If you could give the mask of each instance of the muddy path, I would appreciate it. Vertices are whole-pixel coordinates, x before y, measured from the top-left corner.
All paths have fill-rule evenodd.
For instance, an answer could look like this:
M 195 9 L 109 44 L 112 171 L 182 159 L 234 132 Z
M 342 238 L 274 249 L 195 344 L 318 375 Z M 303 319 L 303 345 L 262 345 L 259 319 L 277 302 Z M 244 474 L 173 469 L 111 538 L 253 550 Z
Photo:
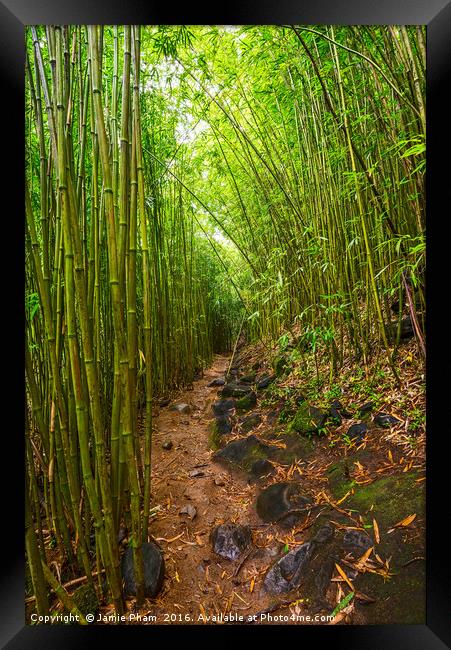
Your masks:
M 412 459 L 392 443 L 393 435 L 376 428 L 370 439 L 351 453 L 341 442 L 339 429 L 333 437 L 319 440 L 309 457 L 292 463 L 274 463 L 274 474 L 253 483 L 246 473 L 233 470 L 214 461 L 209 441 L 213 402 L 217 399 L 220 388 L 207 386 L 212 380 L 225 375 L 231 357 L 216 355 L 212 365 L 192 387 L 179 393 L 168 406 L 159 409 L 154 417 L 152 506 L 155 510 L 148 532 L 162 549 L 166 567 L 164 586 L 157 599 L 146 601 L 139 614 L 148 618 L 137 622 L 152 624 L 328 624 L 327 616 L 352 586 L 357 596 L 348 616 L 336 619 L 355 624 L 394 622 L 390 618 L 404 622 L 421 622 L 424 573 L 424 515 L 417 487 L 424 487 L 424 478 Z M 357 590 L 352 581 L 357 574 L 353 557 L 334 548 L 345 574 L 326 577 L 321 602 L 313 608 L 303 589 L 281 597 L 270 596 L 263 587 L 263 580 L 270 566 L 286 553 L 301 547 L 324 522 L 336 529 L 334 535 L 355 530 L 370 536 L 375 549 L 370 559 L 364 560 L 363 577 Z M 263 487 L 280 481 L 297 481 L 315 505 L 295 527 L 285 531 L 274 523 L 262 523 L 255 509 L 256 498 Z M 213 553 L 210 535 L 214 527 L 225 522 L 251 526 L 252 548 L 236 561 L 229 561 Z M 270 438 L 275 427 L 260 398 L 251 414 L 259 414 L 262 423 L 252 432 L 267 443 L 281 445 Z M 317 552 L 311 572 L 313 591 L 327 561 Z M 347 478 L 337 482 L 332 472 L 345 462 Z M 402 518 L 415 512 L 415 521 L 407 526 L 392 527 Z M 187 403 L 190 412 L 177 412 L 173 406 Z M 229 441 L 242 435 L 235 426 Z M 406 604 L 414 598 L 416 605 L 409 610 Z M 348 490 L 346 480 L 352 478 L 354 487 Z M 410 498 L 415 490 L 415 506 Z M 395 492 L 400 498 L 390 499 Z

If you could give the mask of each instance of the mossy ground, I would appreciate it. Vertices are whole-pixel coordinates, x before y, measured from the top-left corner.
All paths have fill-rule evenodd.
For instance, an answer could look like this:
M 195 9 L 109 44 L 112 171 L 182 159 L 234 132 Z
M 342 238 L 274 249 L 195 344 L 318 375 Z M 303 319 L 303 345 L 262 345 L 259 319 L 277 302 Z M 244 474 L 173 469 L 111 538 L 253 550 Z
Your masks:
M 352 489 L 356 492 L 340 506 L 351 510 L 361 517 L 369 535 L 373 535 L 373 518 L 377 522 L 380 533 L 380 542 L 375 547 L 375 552 L 383 558 L 390 558 L 390 579 L 385 581 L 378 574 L 366 573 L 360 577 L 358 585 L 359 591 L 372 596 L 377 601 L 371 605 L 365 605 L 365 617 L 368 623 L 424 624 L 425 620 L 425 573 L 424 554 L 424 522 L 425 502 L 424 483 L 418 483 L 419 473 L 415 471 L 395 474 L 381 478 L 369 484 L 359 485 L 347 478 L 344 472 L 345 465 L 353 462 L 352 458 L 335 464 L 329 471 L 329 488 L 334 498 L 338 500 Z M 392 530 L 395 525 L 411 514 L 416 514 L 416 521 L 405 530 L 401 527 Z M 413 562 L 409 562 L 414 558 L 419 558 Z
M 97 597 L 95 591 L 91 586 L 87 585 L 83 585 L 74 592 L 72 596 L 72 600 L 79 610 L 83 615 L 90 614 L 94 614 L 97 610 L 99 605 Z

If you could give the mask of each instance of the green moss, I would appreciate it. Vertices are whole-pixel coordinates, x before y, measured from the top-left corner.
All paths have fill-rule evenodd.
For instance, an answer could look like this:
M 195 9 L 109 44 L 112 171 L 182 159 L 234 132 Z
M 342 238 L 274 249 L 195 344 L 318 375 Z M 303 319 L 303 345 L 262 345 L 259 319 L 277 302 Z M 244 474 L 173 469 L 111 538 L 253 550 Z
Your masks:
M 214 451 L 217 451 L 220 447 L 220 443 L 221 437 L 219 433 L 216 420 L 213 420 L 209 427 L 209 435 L 208 439 L 209 443 L 209 447 Z
M 246 411 L 250 409 L 254 406 L 255 406 L 256 401 L 255 394 L 253 393 L 249 393 L 249 394 L 244 396 L 236 401 L 236 409 L 239 411 Z
M 359 590 L 366 594 L 371 594 L 377 601 L 370 606 L 362 606 L 367 624 L 424 624 L 426 619 L 426 578 L 424 562 L 420 561 L 411 564 L 404 568 L 400 568 L 402 558 L 398 557 L 396 569 L 396 574 L 392 576 L 390 580 L 385 581 L 377 574 L 365 573 L 359 580 Z M 413 553 L 410 548 L 409 554 Z M 408 557 L 405 561 L 412 558 Z
M 256 377 L 256 373 L 254 372 L 247 374 L 240 378 L 240 382 L 244 383 L 248 383 L 250 384 L 255 382 Z
M 350 471 L 357 457 L 340 460 L 328 469 L 329 489 L 334 498 L 338 500 L 348 492 L 351 488 L 355 491 L 354 495 L 346 500 L 346 508 L 357 510 L 363 516 L 371 510 L 368 521 L 370 524 L 374 515 L 380 525 L 388 528 L 406 516 L 415 513 L 420 514 L 424 512 L 424 507 L 425 500 L 423 484 L 414 483 L 420 475 L 414 471 L 384 477 L 366 485 L 358 485 L 347 475 L 346 465 Z M 358 455 L 359 460 L 364 463 L 364 456 Z
M 279 377 L 284 374 L 288 371 L 289 364 L 288 360 L 285 355 L 279 355 L 273 360 L 272 365 L 276 376 Z
M 220 425 L 221 423 L 221 419 L 215 419 L 210 422 L 209 428 L 209 446 L 214 452 L 223 446 L 222 442 L 225 435 L 227 435 L 228 429 L 221 429 Z
M 85 615 L 90 613 L 94 614 L 97 610 L 99 605 L 96 593 L 92 587 L 88 585 L 83 585 L 76 590 L 72 595 L 72 599 L 74 603 L 80 611 L 81 613 Z
M 410 514 L 416 513 L 420 514 L 424 512 L 425 497 L 424 492 L 424 486 L 414 483 L 419 475 L 413 471 L 383 478 L 363 486 L 355 486 L 355 493 L 347 502 L 347 507 L 354 508 L 363 514 L 372 508 L 371 517 L 375 516 L 380 526 L 388 528 Z
M 337 500 L 353 487 L 356 493 L 340 506 L 357 511 L 362 517 L 370 537 L 373 518 L 377 521 L 380 532 L 380 542 L 377 546 L 376 552 L 383 558 L 390 558 L 390 571 L 393 575 L 386 581 L 378 574 L 366 573 L 359 577 L 359 591 L 375 598 L 375 603 L 361 607 L 367 624 L 395 623 L 400 624 L 425 624 L 425 566 L 422 560 L 406 565 L 413 557 L 424 556 L 424 544 L 422 524 L 425 506 L 424 483 L 416 484 L 419 474 L 414 471 L 383 477 L 369 484 L 359 485 L 346 478 L 346 463 L 351 470 L 354 461 L 358 459 L 364 464 L 370 452 L 366 451 L 336 463 L 329 468 L 329 489 Z M 387 533 L 393 526 L 407 516 L 413 513 L 417 514 L 417 529 L 405 538 L 405 532 L 399 528 Z
M 288 427 L 288 432 L 295 432 L 304 435 L 312 434 L 318 432 L 324 424 L 325 420 L 324 414 L 318 409 L 310 405 L 306 402 L 302 402 L 295 414 Z

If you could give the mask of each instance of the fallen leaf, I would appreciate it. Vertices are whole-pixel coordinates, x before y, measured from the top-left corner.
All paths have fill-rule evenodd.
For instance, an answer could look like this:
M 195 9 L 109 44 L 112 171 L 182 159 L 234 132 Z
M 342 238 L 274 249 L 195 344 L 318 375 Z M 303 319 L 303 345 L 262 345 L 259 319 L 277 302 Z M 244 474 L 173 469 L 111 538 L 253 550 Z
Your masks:
M 350 587 L 354 592 L 354 587 L 344 571 L 343 570 L 336 562 L 335 565 L 335 566 L 340 575 Z
M 394 528 L 401 527 L 406 527 L 410 525 L 415 519 L 417 515 L 416 516 L 416 513 L 410 515 L 401 521 L 394 525 Z
M 374 537 L 377 544 L 381 543 L 380 542 L 380 537 L 379 528 L 377 522 L 375 518 L 373 518 L 373 525 Z

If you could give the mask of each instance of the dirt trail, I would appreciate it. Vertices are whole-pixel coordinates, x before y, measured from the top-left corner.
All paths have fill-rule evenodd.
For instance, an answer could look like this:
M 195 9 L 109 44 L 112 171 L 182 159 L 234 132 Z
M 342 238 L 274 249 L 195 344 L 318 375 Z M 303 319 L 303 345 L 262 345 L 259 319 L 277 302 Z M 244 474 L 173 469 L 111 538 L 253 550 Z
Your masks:
M 225 375 L 230 358 L 217 355 L 202 379 L 193 383 L 193 389 L 181 392 L 174 403 L 188 403 L 191 407 L 191 414 L 178 413 L 165 406 L 154 419 L 153 454 L 153 504 L 162 508 L 150 525 L 150 532 L 163 550 L 166 563 L 166 575 L 164 589 L 151 608 L 159 623 L 182 622 L 188 624 L 203 624 L 197 618 L 202 614 L 212 615 L 231 611 L 249 611 L 249 586 L 251 577 L 244 586 L 238 577 L 232 584 L 236 564 L 213 557 L 209 537 L 212 527 L 227 520 L 242 523 L 253 523 L 249 514 L 255 495 L 255 487 L 247 484 L 246 479 L 230 473 L 211 460 L 212 453 L 208 445 L 208 425 L 212 417 L 211 404 L 216 398 L 218 388 L 207 386 L 215 378 Z M 179 513 L 180 509 L 188 505 L 195 506 L 197 513 L 194 519 Z M 163 450 L 162 444 L 170 440 L 174 446 L 169 450 Z M 190 472 L 199 472 L 199 476 L 190 477 Z M 257 517 L 253 513 L 253 518 L 258 525 Z

